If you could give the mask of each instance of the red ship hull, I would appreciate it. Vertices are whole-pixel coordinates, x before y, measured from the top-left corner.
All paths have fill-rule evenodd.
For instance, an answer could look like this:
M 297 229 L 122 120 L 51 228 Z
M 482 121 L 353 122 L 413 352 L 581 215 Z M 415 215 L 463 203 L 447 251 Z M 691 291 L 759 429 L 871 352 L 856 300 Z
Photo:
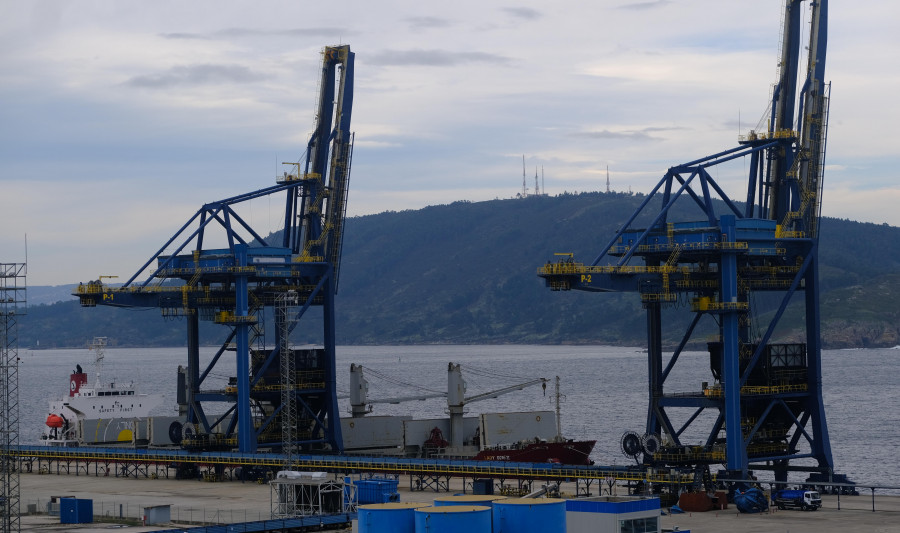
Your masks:
M 593 464 L 589 457 L 596 441 L 590 440 L 588 441 L 537 442 L 532 442 L 506 447 L 491 448 L 483 450 L 475 456 L 476 460 L 545 463 L 557 463 L 571 465 L 588 465 Z

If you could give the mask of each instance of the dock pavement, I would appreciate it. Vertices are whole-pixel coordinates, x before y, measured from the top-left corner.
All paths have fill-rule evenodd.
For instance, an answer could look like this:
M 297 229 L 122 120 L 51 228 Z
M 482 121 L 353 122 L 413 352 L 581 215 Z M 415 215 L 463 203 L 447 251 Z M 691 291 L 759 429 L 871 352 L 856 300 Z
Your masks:
M 206 523 L 233 523 L 268 519 L 271 507 L 270 485 L 247 482 L 101 477 L 31 473 L 21 475 L 20 500 L 22 508 L 21 532 L 50 532 L 107 533 L 112 530 L 130 533 L 147 532 L 172 527 L 190 527 Z M 823 495 L 823 508 L 813 512 L 771 509 L 768 513 L 750 515 L 738 513 L 734 507 L 705 513 L 665 514 L 661 520 L 663 531 L 689 530 L 693 533 L 733 532 L 738 533 L 772 532 L 777 533 L 900 533 L 900 496 L 876 494 L 874 500 L 868 490 L 856 496 Z M 120 526 L 103 522 L 84 524 L 60 524 L 58 516 L 46 515 L 46 503 L 55 497 L 73 497 L 93 500 L 94 514 L 112 517 L 120 515 L 138 517 L 145 506 L 171 505 L 172 524 L 164 526 Z M 429 502 L 448 493 L 429 491 L 409 491 L 409 477 L 400 477 L 400 500 Z M 450 485 L 450 494 L 462 492 L 462 481 L 454 479 Z M 574 493 L 574 487 L 562 486 L 562 493 Z M 39 514 L 25 515 L 30 504 Z M 619 496 L 626 493 L 624 487 L 617 487 Z

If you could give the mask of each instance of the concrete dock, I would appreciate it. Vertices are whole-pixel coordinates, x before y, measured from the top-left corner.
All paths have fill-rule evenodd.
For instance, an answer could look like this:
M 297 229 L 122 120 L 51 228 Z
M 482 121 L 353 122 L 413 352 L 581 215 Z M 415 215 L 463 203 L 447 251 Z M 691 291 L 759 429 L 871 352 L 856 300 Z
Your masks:
M 271 506 L 270 487 L 266 484 L 232 481 L 209 482 L 194 480 L 124 478 L 45 474 L 22 474 L 21 479 L 22 532 L 52 532 L 75 531 L 82 533 L 117 531 L 145 532 L 172 527 L 219 523 L 232 523 L 268 519 Z M 900 496 L 875 496 L 874 503 L 871 494 L 866 490 L 859 496 L 823 496 L 823 508 L 813 512 L 786 510 L 754 515 L 741 514 L 732 506 L 725 510 L 662 516 L 662 530 L 689 530 L 695 533 L 729 532 L 846 533 L 900 533 Z M 120 526 L 102 522 L 87 524 L 60 524 L 58 517 L 44 514 L 24 515 L 30 503 L 41 513 L 46 512 L 46 504 L 52 498 L 69 496 L 93 500 L 94 514 L 106 517 L 128 516 L 137 517 L 145 506 L 171 505 L 172 526 Z M 447 492 L 409 491 L 408 477 L 400 479 L 401 501 L 420 501 L 429 502 Z M 452 480 L 451 493 L 462 492 L 462 480 Z M 563 491 L 575 489 L 563 486 Z M 626 494 L 622 487 L 618 494 Z

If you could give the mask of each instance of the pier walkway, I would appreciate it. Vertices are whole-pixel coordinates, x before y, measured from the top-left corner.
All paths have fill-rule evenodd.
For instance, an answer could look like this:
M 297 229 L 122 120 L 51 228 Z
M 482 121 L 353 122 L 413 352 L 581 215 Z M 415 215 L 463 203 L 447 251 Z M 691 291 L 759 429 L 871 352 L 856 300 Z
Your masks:
M 628 482 L 649 481 L 655 483 L 680 484 L 693 483 L 693 476 L 648 476 L 646 470 L 636 466 L 579 466 L 550 463 L 521 463 L 430 458 L 426 459 L 384 456 L 328 455 L 295 455 L 292 463 L 295 469 L 343 474 L 363 473 L 409 475 L 426 480 L 458 477 L 553 481 L 623 481 Z M 18 446 L 15 453 L 21 460 L 23 472 L 28 472 L 123 477 L 168 477 L 170 468 L 178 465 L 191 464 L 204 471 L 220 474 L 229 473 L 238 468 L 280 468 L 285 462 L 281 454 L 265 453 L 244 454 L 233 452 L 192 452 L 176 449 L 145 449 L 76 447 Z

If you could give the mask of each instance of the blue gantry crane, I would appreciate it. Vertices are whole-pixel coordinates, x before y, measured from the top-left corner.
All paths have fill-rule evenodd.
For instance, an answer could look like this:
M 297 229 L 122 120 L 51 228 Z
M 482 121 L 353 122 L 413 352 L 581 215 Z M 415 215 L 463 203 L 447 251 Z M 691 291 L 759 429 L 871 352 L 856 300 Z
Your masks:
M 786 0 L 779 72 L 764 131 L 750 131 L 731 149 L 670 168 L 637 210 L 590 264 L 579 263 L 570 255 L 541 267 L 538 273 L 552 290 L 637 291 L 646 310 L 649 398 L 645 434 L 625 434 L 622 450 L 651 465 L 705 468 L 721 462 L 731 474 L 744 479 L 750 469 L 774 471 L 777 480 L 785 480 L 789 471 L 816 472 L 831 479 L 833 462 L 822 398 L 818 263 L 818 234 L 830 88 L 824 81 L 827 34 L 827 0 L 811 0 L 807 68 L 800 76 L 802 0 Z M 699 384 L 700 392 L 667 393 L 667 380 L 704 320 L 718 333 L 708 345 L 712 383 Z M 749 158 L 748 188 L 743 205 L 729 199 L 708 169 L 738 158 Z M 777 329 L 790 305 L 803 309 L 804 342 L 775 343 Z M 663 358 L 663 319 L 678 317 L 678 308 L 689 308 L 693 316 L 670 356 Z M 673 207 L 680 200 L 700 214 L 697 221 L 676 221 Z M 682 441 L 687 431 L 706 436 L 699 446 Z M 778 303 L 768 311 L 756 302 L 774 299 Z M 638 217 L 650 223 L 640 229 L 633 226 Z M 661 208 L 654 212 L 649 204 L 659 200 Z
M 316 123 L 303 158 L 268 187 L 203 205 L 122 287 L 112 287 L 99 280 L 81 284 L 76 292 L 82 306 L 105 306 L 160 308 L 164 315 L 183 317 L 187 326 L 187 365 L 179 395 L 185 411 L 184 425 L 171 435 L 189 449 L 228 448 L 251 453 L 263 444 L 268 448 L 339 452 L 343 450 L 335 388 L 335 347 L 334 296 L 337 290 L 352 151 L 351 114 L 353 97 L 354 53 L 345 45 L 324 48 Z M 238 213 L 235 207 L 252 200 L 278 194 L 286 196 L 280 243 L 260 236 Z M 229 327 L 229 334 L 209 364 L 201 367 L 198 334 L 200 319 Z M 293 349 L 288 341 L 291 330 L 305 319 L 318 325 L 311 309 L 321 309 L 322 348 Z M 224 354 L 233 350 L 237 372 L 228 386 L 212 390 L 204 383 Z M 204 249 L 204 239 L 214 228 L 224 232 L 227 248 Z M 265 319 L 267 308 L 274 317 L 274 342 L 266 342 Z M 222 401 L 228 406 L 224 413 L 213 415 L 207 404 Z M 155 267 L 145 281 L 137 280 L 155 261 Z M 281 312 L 272 313 L 279 304 Z

